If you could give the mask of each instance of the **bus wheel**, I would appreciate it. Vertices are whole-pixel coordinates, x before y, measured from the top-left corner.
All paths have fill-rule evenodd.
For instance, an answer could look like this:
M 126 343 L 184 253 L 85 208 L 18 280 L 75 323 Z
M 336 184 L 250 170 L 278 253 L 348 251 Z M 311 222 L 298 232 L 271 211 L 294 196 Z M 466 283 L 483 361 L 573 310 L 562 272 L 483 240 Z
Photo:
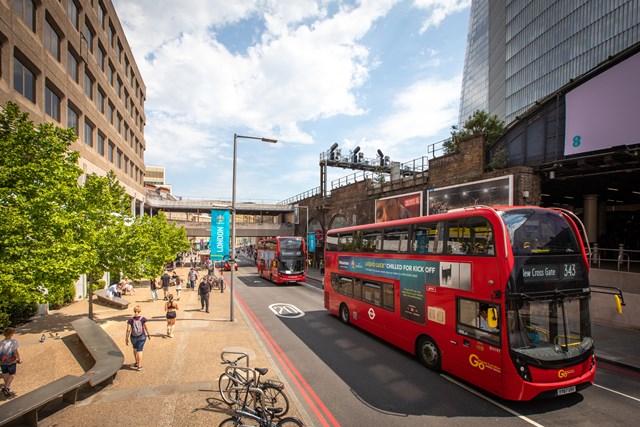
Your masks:
M 419 359 L 421 363 L 430 369 L 435 371 L 439 371 L 441 366 L 441 357 L 440 352 L 436 343 L 429 337 L 423 337 L 419 339 L 417 346 L 417 354 Z
M 343 323 L 348 324 L 350 323 L 350 315 L 349 310 L 346 304 L 342 303 L 340 307 L 340 318 Z

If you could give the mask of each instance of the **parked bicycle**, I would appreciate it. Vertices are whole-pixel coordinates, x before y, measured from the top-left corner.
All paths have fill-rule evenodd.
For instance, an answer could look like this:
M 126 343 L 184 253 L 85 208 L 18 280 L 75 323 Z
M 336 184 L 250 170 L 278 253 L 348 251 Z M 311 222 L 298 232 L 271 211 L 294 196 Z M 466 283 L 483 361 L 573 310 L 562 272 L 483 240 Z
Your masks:
M 226 284 L 223 278 L 222 277 L 218 278 L 214 276 L 212 276 L 212 281 L 213 279 L 212 285 L 212 289 L 219 290 L 222 294 L 226 288 Z
M 219 390 L 223 401 L 229 405 L 244 406 L 249 406 L 253 408 L 281 408 L 277 415 L 279 417 L 283 416 L 289 411 L 289 401 L 284 391 L 284 384 L 275 380 L 268 380 L 262 381 L 261 378 L 268 373 L 268 368 L 250 368 L 248 354 L 240 352 L 221 352 L 222 364 L 228 365 L 224 372 L 220 376 L 218 380 Z M 244 360 L 246 366 L 239 366 L 238 363 Z M 258 389 L 261 393 L 252 393 L 253 389 Z M 234 360 L 228 359 L 233 355 L 238 355 Z
M 263 395 L 262 389 L 251 387 L 248 383 L 245 387 L 245 400 L 240 408 L 236 409 L 234 416 L 224 420 L 219 425 L 219 427 L 304 427 L 304 424 L 298 419 L 293 417 L 277 418 L 283 416 L 283 409 L 278 407 L 261 407 L 253 408 L 247 404 L 247 398 L 251 395 Z

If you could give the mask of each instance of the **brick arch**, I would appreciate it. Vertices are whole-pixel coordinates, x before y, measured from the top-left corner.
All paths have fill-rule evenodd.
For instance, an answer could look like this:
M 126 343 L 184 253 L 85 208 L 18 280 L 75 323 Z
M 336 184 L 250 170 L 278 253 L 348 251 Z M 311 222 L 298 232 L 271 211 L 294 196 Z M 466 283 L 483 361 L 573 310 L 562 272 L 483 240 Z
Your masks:
M 350 225 L 348 220 L 345 215 L 341 214 L 337 214 L 335 215 L 334 215 L 329 223 L 329 225 L 328 229 L 340 228 L 347 227 Z

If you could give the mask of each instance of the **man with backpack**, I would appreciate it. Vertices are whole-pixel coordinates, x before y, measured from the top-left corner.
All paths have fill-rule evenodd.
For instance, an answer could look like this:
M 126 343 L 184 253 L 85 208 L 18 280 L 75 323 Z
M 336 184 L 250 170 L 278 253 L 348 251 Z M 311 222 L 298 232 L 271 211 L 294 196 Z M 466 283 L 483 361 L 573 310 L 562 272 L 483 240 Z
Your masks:
M 205 307 L 208 314 L 209 312 L 209 299 L 211 291 L 211 284 L 207 280 L 203 278 L 199 285 L 198 294 L 200 299 L 201 305 L 201 310 L 205 310 Z

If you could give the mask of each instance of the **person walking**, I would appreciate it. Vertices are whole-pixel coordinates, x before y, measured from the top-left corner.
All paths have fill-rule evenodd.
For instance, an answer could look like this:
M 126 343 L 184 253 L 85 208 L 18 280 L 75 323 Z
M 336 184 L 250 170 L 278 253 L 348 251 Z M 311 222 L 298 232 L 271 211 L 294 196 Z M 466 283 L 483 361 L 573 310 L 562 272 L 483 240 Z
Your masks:
M 180 299 L 180 293 L 182 289 L 182 281 L 180 277 L 174 272 L 174 276 L 173 276 L 175 284 L 176 296 L 176 301 L 179 301 Z
M 178 305 L 174 300 L 173 294 L 168 294 L 168 300 L 165 304 L 166 317 L 167 321 L 167 337 L 173 338 L 173 331 L 175 324 L 177 315 Z
M 211 291 L 211 285 L 207 280 L 203 278 L 199 285 L 198 294 L 200 299 L 201 305 L 201 310 L 205 310 L 205 307 L 208 314 L 209 312 L 209 299 Z
M 15 394 L 10 391 L 11 386 L 17 370 L 17 364 L 23 363 L 18 350 L 19 345 L 17 340 L 13 339 L 15 329 L 11 327 L 5 327 L 3 333 L 5 338 L 0 343 L 0 366 L 4 382 L 2 389 L 2 392 L 5 397 L 11 397 Z
M 142 370 L 142 355 L 144 346 L 147 339 L 152 339 L 147 326 L 147 319 L 141 315 L 141 307 L 137 305 L 134 309 L 134 316 L 127 320 L 127 327 L 125 341 L 127 347 L 130 341 L 133 349 L 134 361 L 133 368 L 137 370 Z
M 165 270 L 163 275 L 161 277 L 162 286 L 163 294 L 163 299 L 166 301 L 168 298 L 167 294 L 168 295 L 170 283 L 171 278 L 166 270 Z
M 189 282 L 188 287 L 189 287 L 193 290 L 195 290 L 195 284 L 198 278 L 198 275 L 196 271 L 193 266 L 192 266 L 188 273 L 188 278 Z
M 158 279 L 154 277 L 150 279 L 150 287 L 152 299 L 153 301 L 157 301 L 158 299 L 157 291 L 158 287 Z

